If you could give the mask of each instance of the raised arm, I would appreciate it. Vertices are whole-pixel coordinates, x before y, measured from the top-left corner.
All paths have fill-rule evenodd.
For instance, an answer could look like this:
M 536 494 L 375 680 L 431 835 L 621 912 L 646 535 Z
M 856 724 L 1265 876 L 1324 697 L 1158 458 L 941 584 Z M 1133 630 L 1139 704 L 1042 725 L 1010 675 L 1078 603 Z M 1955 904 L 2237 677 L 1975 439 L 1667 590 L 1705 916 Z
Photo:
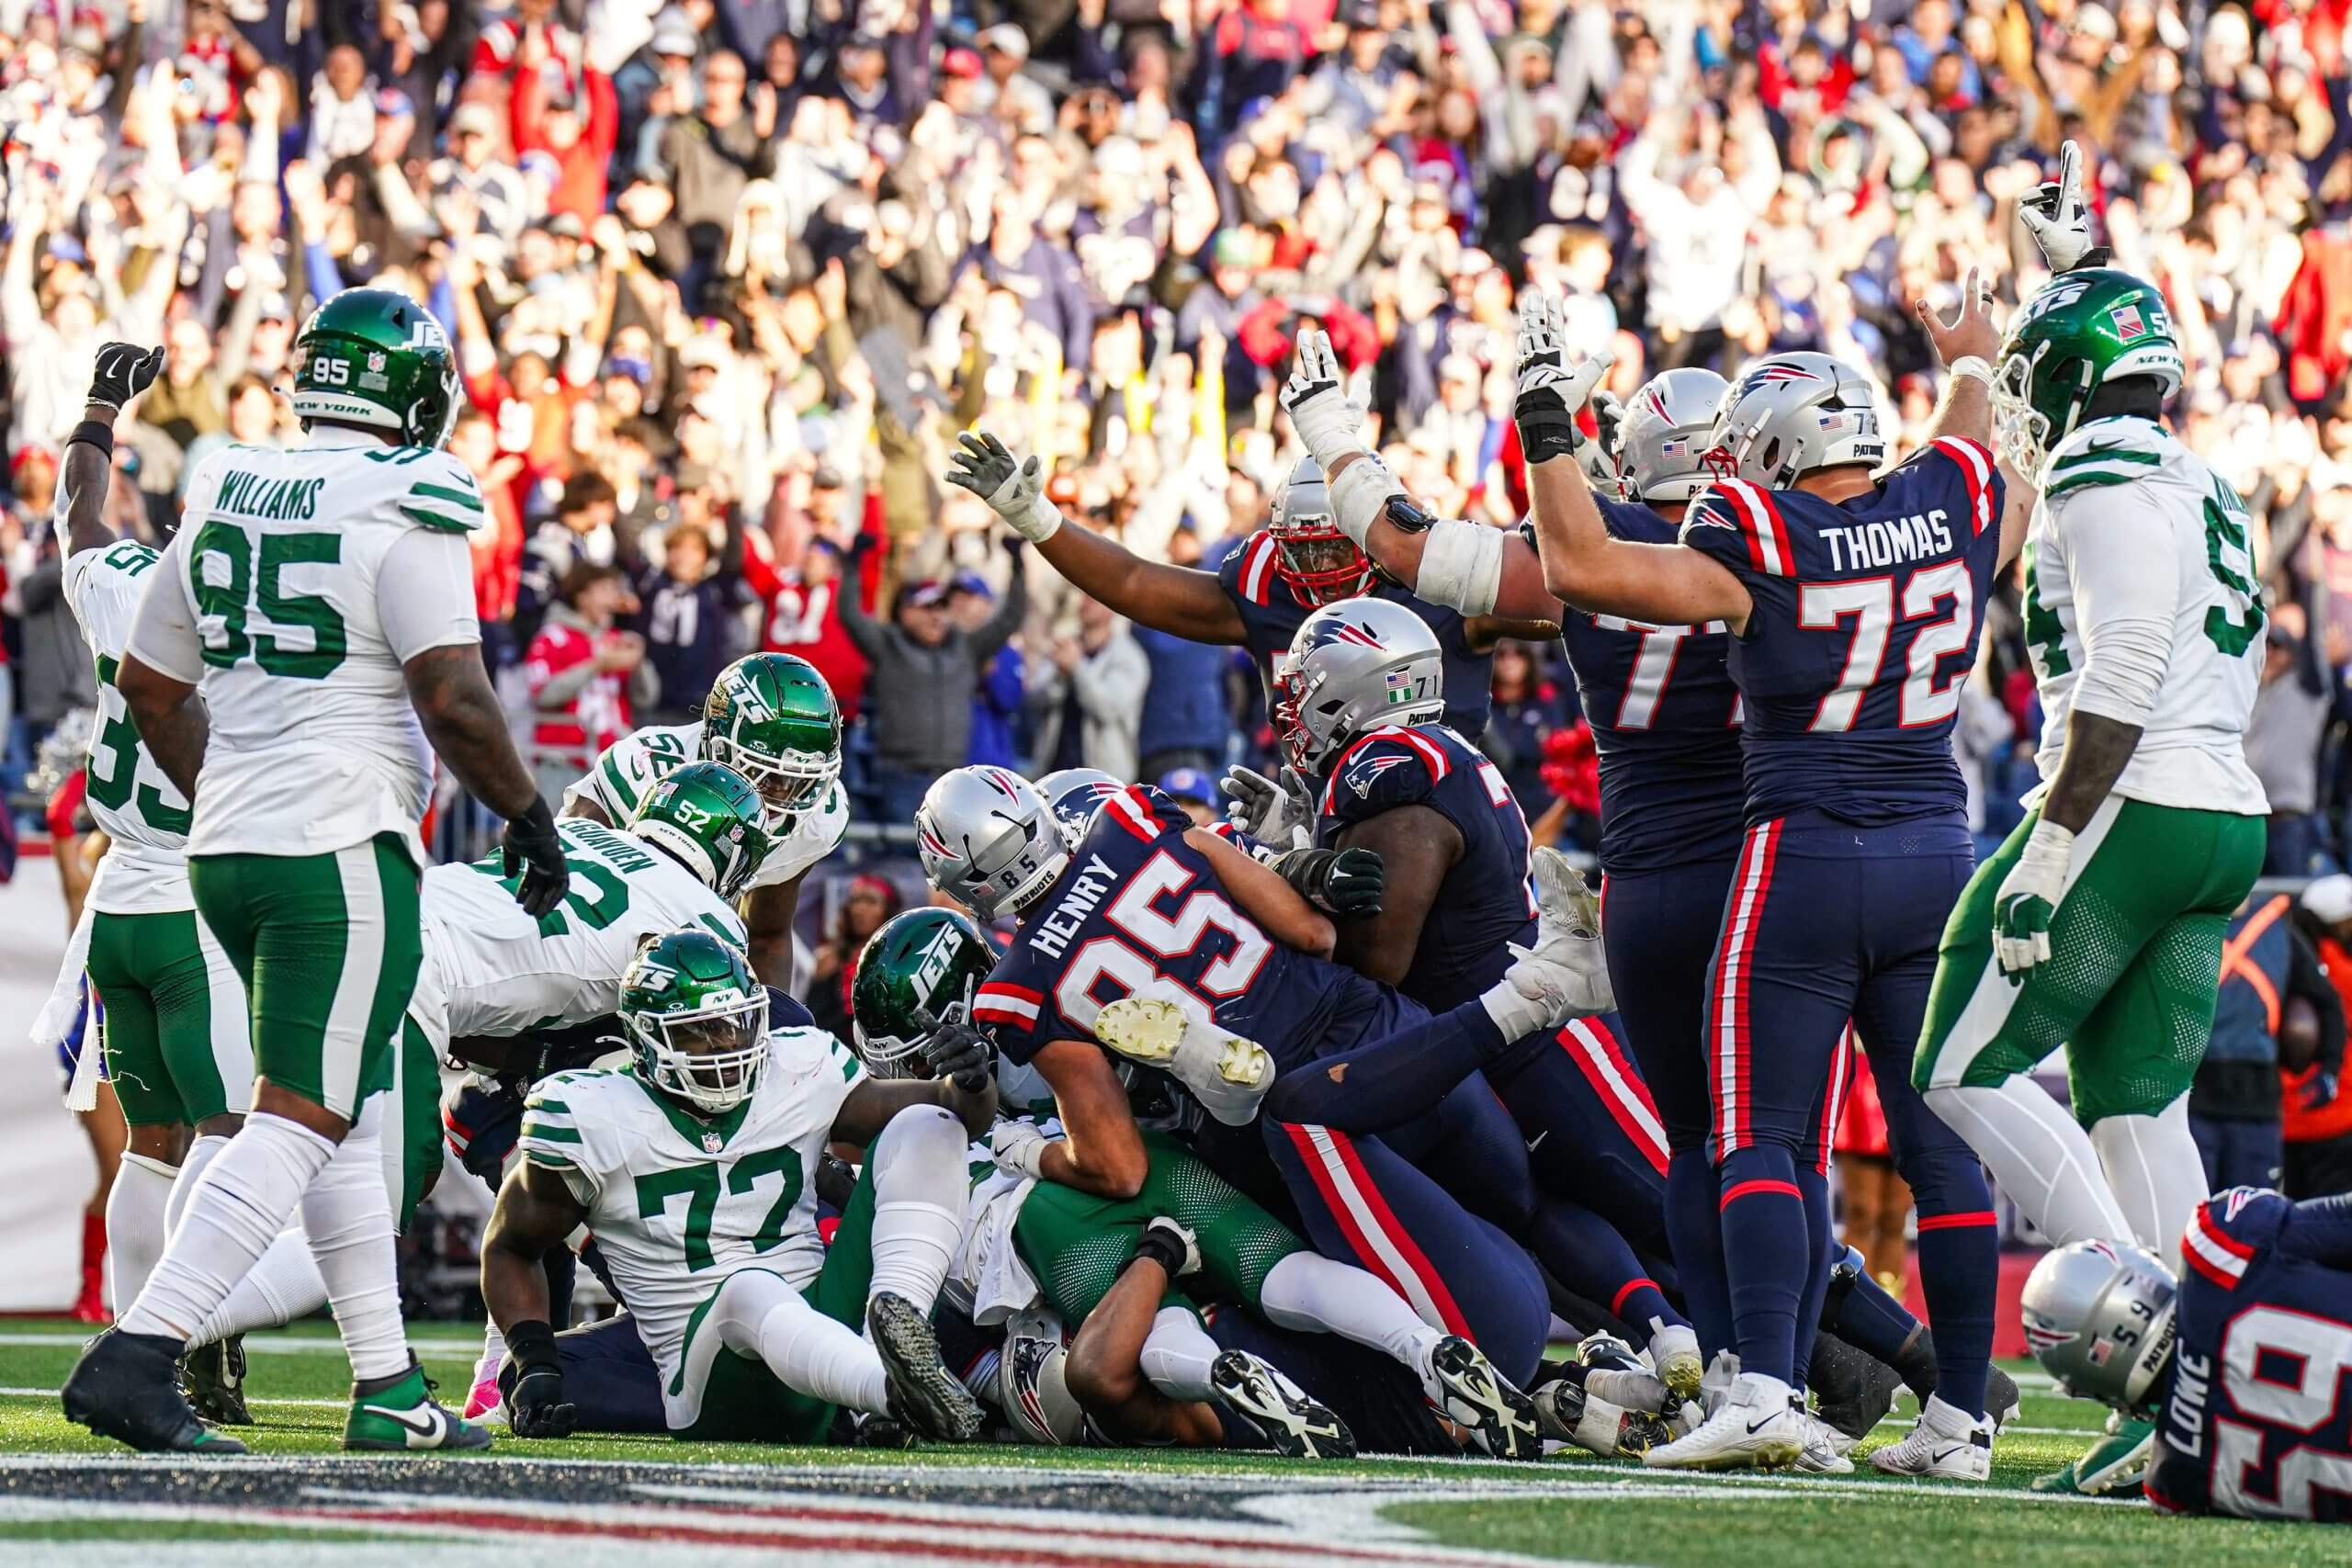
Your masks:
M 1018 460 L 993 435 L 963 432 L 945 479 L 982 498 L 1057 571 L 1081 592 L 1137 624 L 1193 641 L 1235 647 L 1245 642 L 1245 630 L 1238 613 L 1214 573 L 1145 560 L 1090 529 L 1065 526 L 1061 513 L 1043 497 L 1044 469 L 1039 457 Z
M 100 347 L 83 419 L 70 436 L 62 463 L 57 488 L 57 518 L 63 530 L 67 556 L 117 543 L 117 536 L 104 519 L 110 482 L 114 423 L 129 403 L 153 384 L 164 363 L 163 348 L 145 349 L 130 344 L 107 343 Z
M 1972 266 L 1962 279 L 1962 295 L 1953 321 L 1945 323 L 1926 299 L 1914 305 L 1939 361 L 1948 370 L 1948 381 L 1928 432 L 1928 439 L 1958 437 L 1992 446 L 1990 389 L 1993 372 L 1991 357 L 1999 352 L 2000 333 L 1991 315 L 1992 292 L 1989 281 Z

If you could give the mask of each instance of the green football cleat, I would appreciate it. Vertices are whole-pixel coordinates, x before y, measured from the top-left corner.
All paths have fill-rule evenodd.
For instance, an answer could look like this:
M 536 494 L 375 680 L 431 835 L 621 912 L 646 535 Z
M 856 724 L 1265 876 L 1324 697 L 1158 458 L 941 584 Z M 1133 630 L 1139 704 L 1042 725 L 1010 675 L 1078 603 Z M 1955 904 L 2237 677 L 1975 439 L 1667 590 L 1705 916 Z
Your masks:
M 2030 1491 L 2049 1495 L 2095 1496 L 2126 1499 L 2142 1496 L 2145 1473 L 2153 1457 L 2154 1423 L 2118 1416 L 2109 1420 L 2108 1429 L 2085 1454 L 2060 1471 L 2030 1482 Z
M 379 1386 L 355 1385 L 353 1404 L 342 1441 L 345 1450 L 368 1451 L 478 1450 L 490 1449 L 493 1438 L 488 1430 L 465 1421 L 437 1404 L 433 1398 L 434 1385 L 413 1358 L 409 1371 L 393 1379 L 379 1380 Z

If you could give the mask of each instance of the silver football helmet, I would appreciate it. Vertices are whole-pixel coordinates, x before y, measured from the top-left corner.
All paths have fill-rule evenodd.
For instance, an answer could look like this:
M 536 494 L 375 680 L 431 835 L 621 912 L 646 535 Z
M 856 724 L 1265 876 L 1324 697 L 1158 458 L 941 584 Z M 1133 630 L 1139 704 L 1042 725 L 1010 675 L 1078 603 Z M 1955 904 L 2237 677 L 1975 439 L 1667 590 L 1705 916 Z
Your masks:
M 1304 604 L 1319 607 L 1368 591 L 1372 584 L 1372 563 L 1360 547 L 1339 527 L 1325 476 L 1313 457 L 1302 458 L 1272 504 L 1268 530 L 1277 544 L 1275 571 Z
M 914 818 L 919 856 L 929 886 L 967 906 L 984 921 L 1018 911 L 1053 883 L 1069 861 L 1070 851 L 1049 807 L 1032 784 L 1007 770 L 991 766 L 966 766 L 942 775 L 929 789 Z
M 1272 716 L 1275 731 L 1287 761 L 1304 775 L 1315 778 L 1352 739 L 1381 725 L 1411 726 L 1437 721 L 1443 710 L 1442 656 L 1436 634 L 1415 611 L 1385 600 L 1367 597 L 1344 600 L 1317 610 L 1301 625 L 1283 662 Z
M 1884 462 L 1888 446 L 1881 431 L 1874 389 L 1861 373 L 1826 354 L 1807 351 L 1770 355 L 1748 366 L 1724 393 L 1708 442 L 1707 465 L 1717 476 L 1739 478 L 1767 489 L 1783 489 L 1804 474 L 1825 468 L 1856 464 L 1876 467 Z
M 2145 1414 L 2152 1391 L 2173 1355 L 2177 1284 L 2172 1273 L 2154 1257 L 2129 1244 L 2089 1239 L 2055 1249 L 2036 1263 L 2020 1294 L 2020 1316 L 2028 1343 L 2038 1361 L 2069 1393 L 2133 1413 Z
M 1088 831 L 1102 803 L 1126 787 L 1112 775 L 1099 769 L 1074 767 L 1050 773 L 1035 781 L 1035 786 L 1052 812 L 1069 846 L 1074 850 Z
M 1686 502 L 1696 496 L 1714 477 L 1704 462 L 1719 407 L 1729 385 L 1723 377 L 1704 368 L 1687 367 L 1664 372 L 1645 383 L 1624 406 L 1615 461 L 1625 499 L 1645 502 Z

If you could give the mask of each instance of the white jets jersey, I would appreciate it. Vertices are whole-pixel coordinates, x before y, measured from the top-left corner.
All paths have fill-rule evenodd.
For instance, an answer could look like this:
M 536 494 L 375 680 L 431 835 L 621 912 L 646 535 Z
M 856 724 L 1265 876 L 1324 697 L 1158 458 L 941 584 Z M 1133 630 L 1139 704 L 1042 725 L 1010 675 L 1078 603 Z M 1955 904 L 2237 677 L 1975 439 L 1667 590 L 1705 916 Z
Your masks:
M 2171 561 L 2169 599 L 2148 604 L 2120 604 L 2113 588 L 2089 604 L 2092 615 L 2158 616 L 2172 625 L 2170 659 L 2136 750 L 2116 787 L 2118 795 L 2158 805 L 2243 814 L 2267 814 L 2267 796 L 2245 758 L 2243 740 L 2260 683 L 2266 618 L 2242 501 L 2206 464 L 2154 423 L 2120 417 L 2091 423 L 2057 446 L 2044 465 L 2026 550 L 2025 628 L 2046 718 L 2037 764 L 2046 786 L 2063 762 L 2066 728 L 2097 628 L 2083 625 L 2086 580 L 2098 580 L 2126 551 L 2135 562 L 2159 556 Z
M 518 1146 L 526 1159 L 559 1174 L 588 1212 L 587 1222 L 668 1388 L 679 1379 L 689 1320 L 732 1273 L 752 1268 L 773 1271 L 800 1289 L 816 1277 L 824 1261 L 812 1179 L 842 1103 L 867 1074 L 848 1048 L 820 1029 L 780 1029 L 770 1033 L 770 1057 L 752 1098 L 726 1115 L 707 1120 L 694 1116 L 627 1069 L 561 1073 L 538 1082 L 526 1100 Z
M 385 444 L 360 433 L 322 426 L 295 449 L 231 446 L 198 463 L 187 481 L 182 527 L 164 558 L 171 585 L 187 595 L 202 649 L 201 691 L 209 714 L 209 734 L 188 852 L 307 855 L 331 852 L 388 831 L 402 835 L 420 864 L 425 860 L 417 834 L 432 779 L 432 756 L 404 690 L 401 659 L 389 638 L 378 595 L 387 552 L 418 527 L 461 536 L 483 519 L 482 502 L 472 475 L 448 453 Z M 471 624 L 470 587 L 458 612 Z
M 192 808 L 144 748 L 117 685 L 118 667 L 128 645 L 141 597 L 157 576 L 159 552 L 137 541 L 124 540 L 103 548 L 83 549 L 69 557 L 62 574 L 63 592 L 96 660 L 98 697 L 96 722 L 87 750 L 87 804 L 92 817 L 112 841 L 87 896 L 91 908 L 106 914 L 174 913 L 194 908 L 186 865 L 186 846 Z
M 565 789 L 563 807 L 569 812 L 580 799 L 593 800 L 614 823 L 627 823 L 651 785 L 681 765 L 702 759 L 703 728 L 697 724 L 640 728 L 606 749 L 584 775 Z M 788 884 L 831 853 L 841 843 L 849 821 L 844 793 L 837 781 L 817 806 L 797 814 L 792 829 L 775 841 L 748 886 L 754 888 Z
M 642 938 L 699 926 L 741 952 L 749 944 L 743 922 L 735 910 L 668 854 L 625 832 L 577 818 L 558 824 L 570 873 L 569 891 L 555 909 L 535 919 L 517 904 L 496 852 L 475 863 L 435 865 L 424 876 L 421 908 L 428 976 L 420 976 L 419 1016 L 438 1050 L 459 1035 L 507 1036 L 601 1018 L 616 1010 L 621 979 Z

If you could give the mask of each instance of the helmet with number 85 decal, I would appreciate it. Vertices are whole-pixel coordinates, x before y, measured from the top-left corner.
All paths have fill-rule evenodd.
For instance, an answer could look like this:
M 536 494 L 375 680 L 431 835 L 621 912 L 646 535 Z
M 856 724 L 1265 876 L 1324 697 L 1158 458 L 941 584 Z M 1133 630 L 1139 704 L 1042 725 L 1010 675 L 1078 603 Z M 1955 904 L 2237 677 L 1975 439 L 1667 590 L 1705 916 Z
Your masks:
M 968 908 L 984 921 L 1003 913 L 1016 914 L 1054 883 L 1069 861 L 1070 852 L 1052 811 L 1033 784 L 1008 770 L 991 766 L 966 766 L 942 775 L 929 789 L 915 816 L 918 852 L 929 886 Z

